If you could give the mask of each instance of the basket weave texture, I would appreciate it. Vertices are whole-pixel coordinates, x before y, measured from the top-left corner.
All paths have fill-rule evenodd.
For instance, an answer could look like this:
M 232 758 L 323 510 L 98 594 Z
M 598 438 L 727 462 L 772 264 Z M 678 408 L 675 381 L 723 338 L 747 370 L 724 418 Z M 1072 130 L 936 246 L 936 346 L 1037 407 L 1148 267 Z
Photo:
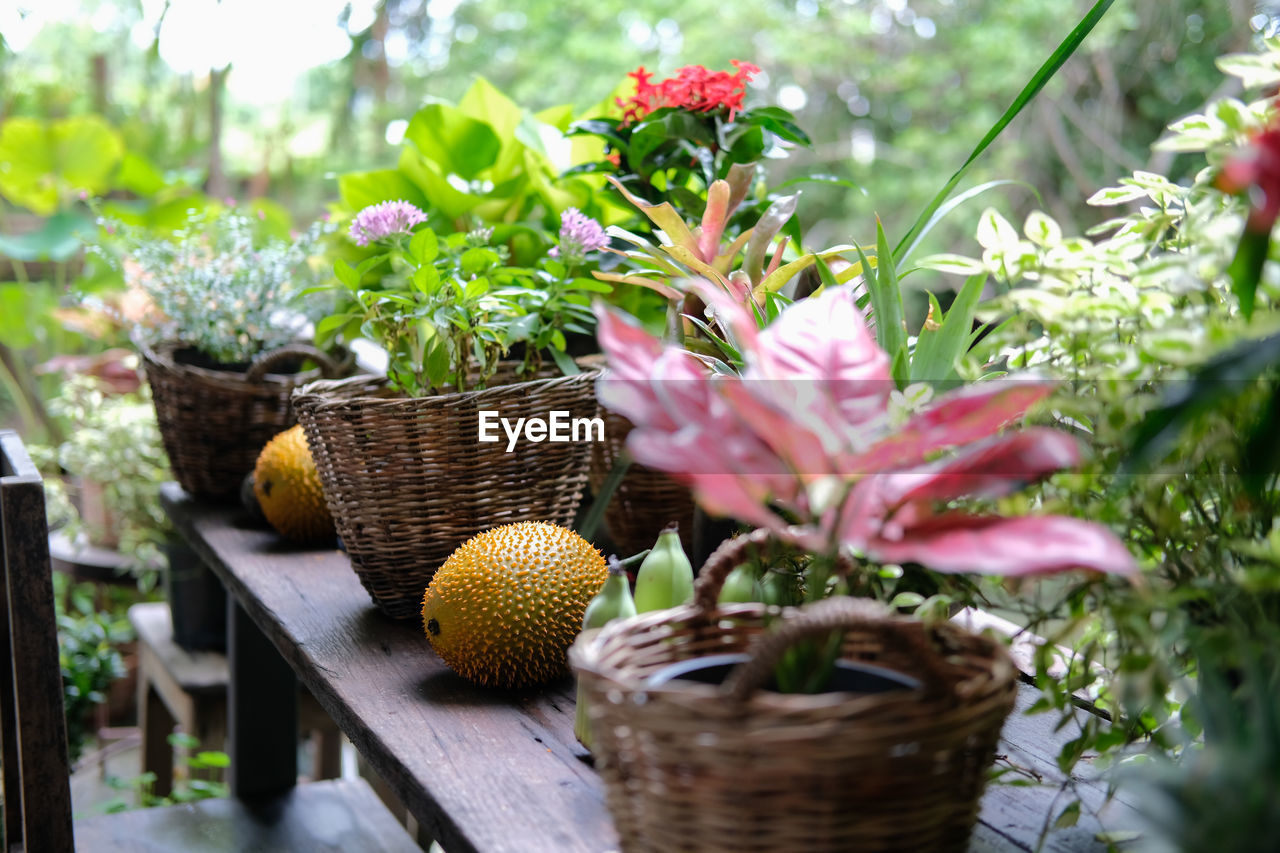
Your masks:
M 610 538 L 621 553 L 631 554 L 653 546 L 660 532 L 672 522 L 678 523 L 683 547 L 688 552 L 692 550 L 694 519 L 694 501 L 688 487 L 674 480 L 665 473 L 633 462 L 628 468 L 605 510 L 604 521 Z M 621 415 L 604 410 L 602 416 L 605 422 L 605 441 L 593 444 L 590 463 L 590 486 L 594 493 L 598 493 L 624 449 L 627 436 L 633 427 L 630 421 Z
M 396 619 L 419 617 L 425 588 L 436 570 L 458 546 L 479 532 L 510 522 L 540 520 L 567 526 L 572 523 L 587 483 L 588 441 L 531 443 L 522 437 L 512 452 L 507 452 L 507 437 L 498 426 L 499 442 L 481 443 L 478 439 L 479 412 L 489 410 L 512 422 L 521 417 L 547 418 L 554 411 L 568 412 L 570 418 L 596 418 L 599 412 L 594 395 L 595 370 L 571 376 L 558 376 L 427 398 L 405 398 L 390 391 L 383 380 L 362 376 L 336 382 L 320 381 L 298 390 L 294 398 L 336 527 L 360 580 L 381 611 Z
M 694 605 L 642 614 L 582 635 L 569 652 L 589 704 L 597 766 L 624 851 L 735 851 L 966 851 L 1003 722 L 1014 705 L 1015 669 L 1000 643 L 948 624 L 930 626 L 893 615 L 876 602 L 840 597 L 781 611 L 758 604 L 714 604 L 722 578 L 740 559 L 742 537 L 721 547 L 702 569 Z M 782 694 L 759 689 L 783 651 L 798 638 L 843 629 L 842 659 L 889 668 L 921 680 L 922 688 L 867 695 L 846 693 Z M 745 651 L 754 656 L 721 686 L 672 681 L 657 688 L 646 685 L 650 675 L 667 665 L 696 656 Z
M 260 450 L 271 438 L 296 423 L 290 402 L 294 388 L 324 376 L 337 377 L 349 371 L 350 362 L 341 363 L 308 345 L 291 345 L 264 353 L 244 370 L 216 369 L 185 363 L 183 353 L 191 350 L 181 343 L 167 342 L 152 346 L 140 338 L 135 340 L 150 386 L 162 439 L 175 479 L 188 494 L 205 500 L 236 500 L 244 476 L 253 469 Z M 306 359 L 316 362 L 321 367 L 297 373 Z

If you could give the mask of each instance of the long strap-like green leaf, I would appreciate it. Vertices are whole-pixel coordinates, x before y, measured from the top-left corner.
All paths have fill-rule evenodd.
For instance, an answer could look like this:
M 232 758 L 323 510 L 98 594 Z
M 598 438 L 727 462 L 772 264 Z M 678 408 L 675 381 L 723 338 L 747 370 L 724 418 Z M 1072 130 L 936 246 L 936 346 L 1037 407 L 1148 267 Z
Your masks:
M 1038 93 L 1078 47 L 1110 7 L 1115 0 L 1097 0 L 1089 11 L 1027 83 L 1001 117 L 986 134 L 966 160 L 920 215 L 895 248 L 893 255 L 896 264 L 901 264 L 918 241 L 919 233 L 925 224 L 956 187 L 969 168 L 984 152 L 1005 128 Z

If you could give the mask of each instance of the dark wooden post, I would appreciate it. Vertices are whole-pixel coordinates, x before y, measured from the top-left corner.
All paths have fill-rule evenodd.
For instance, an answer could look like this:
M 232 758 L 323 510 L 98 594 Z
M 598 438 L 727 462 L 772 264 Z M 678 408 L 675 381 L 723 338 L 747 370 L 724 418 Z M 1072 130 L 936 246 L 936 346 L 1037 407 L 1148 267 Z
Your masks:
M 280 794 L 296 784 L 298 731 L 297 722 L 297 683 L 293 671 L 274 646 L 252 621 L 232 595 L 227 596 L 229 685 L 228 690 L 228 714 L 230 757 L 230 786 L 232 795 L 244 799 Z

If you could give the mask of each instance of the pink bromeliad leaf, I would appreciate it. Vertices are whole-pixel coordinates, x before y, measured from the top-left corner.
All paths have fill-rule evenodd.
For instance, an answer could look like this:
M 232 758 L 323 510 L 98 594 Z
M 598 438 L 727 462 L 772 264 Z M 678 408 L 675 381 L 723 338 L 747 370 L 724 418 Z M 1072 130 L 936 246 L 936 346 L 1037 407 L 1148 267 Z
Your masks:
M 661 341 L 602 302 L 597 302 L 593 307 L 597 320 L 597 337 L 603 351 L 607 354 L 610 371 L 618 377 L 625 379 L 648 379 L 651 375 L 652 366 L 663 350 Z
M 970 572 L 1010 576 L 1037 574 L 1077 568 L 1131 575 L 1137 571 L 1133 558 L 1120 540 L 1101 524 L 1062 516 L 994 517 L 977 517 L 957 512 L 930 517 L 896 532 L 895 538 L 877 537 L 864 544 L 868 555 L 883 563 L 917 563 L 941 572 Z
M 995 437 L 961 449 L 954 454 L 913 468 L 887 471 L 866 476 L 856 483 L 834 523 L 836 535 L 844 542 L 860 547 L 877 536 L 897 537 L 905 528 L 933 515 L 932 505 L 936 502 L 962 497 L 997 497 L 1011 493 L 1052 472 L 1076 465 L 1080 459 L 1080 446 L 1070 435 L 1047 428 L 1034 428 Z
M 761 332 L 744 376 L 747 380 L 766 381 L 776 395 L 786 388 L 793 389 L 797 405 L 812 411 L 816 418 L 832 419 L 828 426 L 835 427 L 837 417 L 843 424 L 841 429 L 861 428 L 883 418 L 893 386 L 887 354 L 877 346 L 848 288 L 839 288 L 789 306 L 778 319 Z M 826 403 L 802 405 L 802 401 L 816 396 Z
M 930 454 L 945 448 L 965 445 L 990 436 L 1024 416 L 1029 408 L 1052 392 L 1053 383 L 1040 380 L 1004 380 L 964 388 L 946 395 L 926 410 L 917 414 L 904 426 L 866 450 L 848 455 L 837 462 L 840 472 L 848 476 L 857 476 L 918 465 Z
M 710 264 L 715 261 L 719 252 L 721 239 L 730 213 L 731 188 L 728 182 L 723 180 L 715 180 L 708 189 L 707 203 L 699 228 L 695 235 L 698 255 L 703 262 Z
M 1077 465 L 1081 457 L 1080 447 L 1074 438 L 1063 432 L 1047 428 L 1030 428 L 1003 435 L 963 448 L 954 455 L 911 469 L 874 475 L 863 481 L 873 484 L 886 508 L 894 508 L 909 501 L 935 501 L 963 497 L 999 497 L 1013 492 L 1050 473 Z

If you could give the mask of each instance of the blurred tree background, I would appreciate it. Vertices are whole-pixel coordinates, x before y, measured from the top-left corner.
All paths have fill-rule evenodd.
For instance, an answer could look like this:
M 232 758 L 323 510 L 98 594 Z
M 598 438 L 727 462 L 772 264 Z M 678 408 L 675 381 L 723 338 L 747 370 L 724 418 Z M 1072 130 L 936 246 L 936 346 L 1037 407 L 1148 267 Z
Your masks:
M 11 119 L 101 116 L 119 135 L 119 172 L 100 189 L 115 198 L 150 197 L 152 222 L 165 221 L 155 210 L 184 210 L 184 192 L 270 200 L 300 224 L 321 214 L 337 196 L 337 174 L 393 166 L 408 119 L 431 100 L 456 101 L 479 74 L 532 111 L 570 102 L 582 118 L 604 103 L 640 64 L 661 77 L 688 63 L 724 70 L 734 58 L 761 66 L 747 101 L 791 109 L 815 144 L 770 165 L 770 185 L 817 173 L 856 182 L 862 193 L 836 184 L 805 184 L 798 214 L 808 248 L 873 239 L 875 214 L 882 218 L 891 240 L 902 234 L 1038 67 L 1092 4 L 1083 0 L 769 0 L 737 4 L 698 0 L 71 0 L 20 0 L 0 11 L 0 134 Z M 1083 203 L 1089 195 L 1135 169 L 1154 167 L 1180 174 L 1177 159 L 1150 162 L 1149 146 L 1169 122 L 1195 110 L 1223 84 L 1213 60 L 1277 29 L 1278 0 L 1119 0 L 1048 87 L 983 158 L 960 189 L 998 178 L 1024 182 L 988 192 L 978 204 L 995 204 L 1014 218 L 1041 206 L 1073 234 L 1102 217 Z M 13 323 L 44 304 L 16 286 L 26 280 L 74 278 L 77 267 L 26 266 L 0 242 L 1 346 L 35 347 L 46 356 L 73 344 L 59 331 Z M 49 228 L 49 211 L 23 210 L 0 178 L 0 238 Z M 932 233 L 921 251 L 944 251 L 971 242 L 973 216 L 958 215 Z M 59 197 L 54 223 L 67 232 L 88 220 L 73 198 Z M 934 277 L 922 286 L 947 287 Z M 40 299 L 58 301 L 56 288 Z
M 865 196 L 836 188 L 811 188 L 800 209 L 816 244 L 865 236 L 874 211 L 892 233 L 906 226 L 1089 5 L 1082 0 L 776 0 L 728 5 L 710 0 L 411 0 L 257 4 L 288 9 L 288 16 L 264 21 L 249 3 L 133 0 L 80 0 L 16 48 L 7 34 L 0 55 L 0 120 L 16 115 L 59 116 L 97 112 L 123 130 L 127 147 L 165 169 L 192 169 L 208 181 L 212 117 L 219 115 L 223 175 L 214 175 L 214 190 L 273 196 L 305 217 L 335 195 L 333 173 L 393 164 L 404 121 L 429 99 L 455 101 L 480 74 L 532 111 L 568 102 L 584 113 L 604 100 L 639 64 L 662 75 L 688 63 L 723 69 L 736 57 L 762 66 L 751 99 L 792 109 L 816 143 L 775 167 L 776 182 L 815 172 L 845 177 L 866 188 Z M 1255 34 L 1271 27 L 1276 3 L 1253 0 L 1164 0 L 1118 3 L 1031 109 L 1020 117 L 968 182 L 1001 177 L 1022 180 L 1039 190 L 1045 207 L 1066 224 L 1080 224 L 1091 217 L 1082 200 L 1118 176 L 1146 165 L 1149 146 L 1168 122 L 1197 108 L 1223 79 L 1212 64 L 1218 55 L 1245 49 Z M 235 32 L 269 29 L 246 41 L 282 58 L 307 33 L 326 25 L 347 39 L 346 55 L 307 70 L 272 98 L 256 97 L 274 68 L 287 77 L 287 66 L 259 56 L 249 65 L 241 53 L 205 51 L 212 62 L 231 60 L 227 71 L 170 68 L 163 46 L 172 26 L 177 51 L 191 26 L 174 19 L 205 6 Z M 1007 192 L 1017 208 L 1035 203 L 1028 192 Z

